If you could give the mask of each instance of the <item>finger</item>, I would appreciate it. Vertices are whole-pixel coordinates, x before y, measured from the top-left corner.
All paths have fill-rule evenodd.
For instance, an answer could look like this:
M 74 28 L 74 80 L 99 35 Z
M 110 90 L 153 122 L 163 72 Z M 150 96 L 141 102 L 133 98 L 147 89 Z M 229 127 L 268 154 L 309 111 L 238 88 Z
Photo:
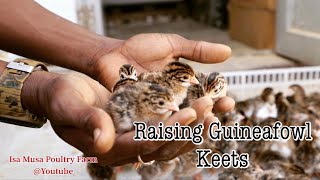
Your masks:
M 93 107 L 87 106 L 89 107 L 83 108 L 83 115 L 85 116 L 79 116 L 79 121 L 78 127 L 88 131 L 90 135 L 93 135 L 94 145 L 94 147 L 96 151 L 96 153 L 105 153 L 109 151 L 112 147 L 115 139 L 115 131 L 111 117 L 104 111 L 101 109 Z
M 220 121 L 219 120 L 213 113 L 210 113 L 207 117 L 204 123 L 204 128 L 202 136 L 205 140 L 208 136 L 208 131 L 211 124 L 211 123 L 216 122 Z
M 231 55 L 231 51 L 230 47 L 227 46 L 222 44 L 218 44 L 201 41 L 195 41 L 186 39 L 180 36 L 174 35 L 169 36 L 169 37 L 173 43 L 171 44 L 178 44 L 177 46 L 173 46 L 174 50 L 179 53 L 177 54 L 184 58 L 202 63 L 217 63 L 225 61 Z
M 185 145 L 175 149 L 180 149 L 179 150 L 179 151 L 175 153 L 171 152 L 168 152 L 169 157 L 164 157 L 162 156 L 160 160 L 163 160 L 172 159 L 180 155 L 184 154 L 193 150 L 196 148 L 196 144 L 195 146 L 192 142 L 186 142 Z M 175 147 L 168 143 L 166 146 L 161 146 L 164 147 L 160 149 L 154 153 L 144 156 L 142 156 L 142 160 L 145 162 L 147 162 L 159 158 L 162 153 L 161 152 L 167 148 L 168 149 L 174 149 Z M 207 134 L 210 124 L 213 122 L 219 121 L 218 120 L 211 112 L 206 119 L 204 123 L 204 130 L 202 134 L 202 137 L 206 138 L 208 133 Z M 137 162 L 137 158 L 135 157 L 133 158 L 132 158 L 116 162 L 114 165 L 120 165 L 130 163 Z
M 174 158 L 183 153 L 189 152 L 195 148 L 195 146 L 192 142 L 184 141 L 174 141 L 163 144 L 157 151 L 155 151 L 152 153 L 145 155 L 141 156 L 142 160 L 146 162 L 153 160 L 166 160 Z M 204 123 L 204 130 L 202 134 L 202 136 L 206 137 L 207 131 L 211 123 L 215 121 L 216 120 L 212 113 L 210 112 Z M 129 163 L 137 162 L 138 161 L 137 157 L 133 157 L 131 158 L 125 159 L 115 162 L 111 165 L 121 165 Z M 211 111 L 212 107 L 212 105 L 210 109 Z M 204 102 L 206 101 L 205 99 Z
M 177 156 L 177 155 L 181 150 L 184 147 L 189 143 L 191 142 L 189 141 L 174 141 L 176 140 L 169 142 L 164 144 L 156 151 L 152 153 L 141 156 L 142 160 L 146 161 L 159 160 L 168 160 L 172 159 Z
M 135 130 L 127 133 L 119 135 L 116 139 L 115 143 L 111 151 L 108 152 L 107 156 L 99 156 L 99 161 L 110 164 L 114 164 L 119 161 L 128 162 L 136 162 L 138 155 L 148 154 L 153 152 L 157 150 L 163 145 L 170 142 L 168 141 L 136 141 L 132 138 L 135 136 Z M 193 122 L 196 118 L 196 112 L 191 108 L 185 108 L 176 113 L 164 122 L 164 126 L 174 126 L 177 121 L 181 125 L 187 125 Z
M 195 110 L 191 108 L 185 108 L 181 110 L 172 115 L 169 119 L 164 122 L 164 125 L 167 126 L 171 126 L 175 125 L 175 122 L 177 122 L 181 125 L 188 125 L 197 119 L 197 114 Z
M 205 142 L 206 137 L 207 139 L 208 134 L 208 130 L 210 126 L 211 123 L 218 121 L 218 120 L 211 112 L 206 118 L 204 122 L 204 129 L 202 133 L 202 136 Z M 197 146 L 198 148 L 198 146 L 191 142 L 190 142 L 184 146 L 175 156 L 181 155 L 191 151 L 195 149 Z M 204 143 L 203 141 L 202 143 Z
M 196 115 L 197 113 L 191 108 L 185 108 L 176 113 L 167 120 L 164 122 L 164 126 L 175 126 L 176 122 L 178 122 L 180 126 L 183 126 L 191 124 L 195 121 L 197 116 Z M 157 150 L 161 147 L 167 144 L 171 144 L 170 143 L 169 141 L 159 141 L 157 142 L 150 142 L 150 144 L 143 144 L 144 146 L 141 150 L 140 155 L 149 154 L 156 151 Z
M 104 153 L 110 150 L 114 142 L 115 136 L 115 132 L 112 120 L 108 114 L 104 111 L 102 109 L 91 106 L 82 101 L 81 98 L 74 97 L 69 100 L 56 103 L 54 106 L 59 109 L 54 112 L 60 112 L 58 116 L 62 116 L 58 119 L 63 119 L 63 121 L 56 122 L 55 121 L 56 125 L 65 126 L 72 126 L 80 129 L 87 133 L 87 135 L 93 139 L 94 143 L 93 149 L 98 153 Z
M 193 103 L 192 108 L 196 111 L 197 117 L 197 119 L 191 123 L 190 124 L 191 127 L 194 127 L 198 125 L 203 123 L 208 114 L 213 114 L 211 113 L 213 106 L 213 102 L 211 98 L 207 97 L 203 97 L 198 99 Z M 176 154 L 184 147 L 188 144 L 192 144 L 192 142 L 184 141 L 172 141 L 174 142 L 167 143 L 161 147 L 158 151 L 152 154 L 145 156 L 146 159 L 150 159 L 154 156 L 158 154 L 159 155 L 160 154 L 162 159 L 160 160 L 165 160 L 170 159 Z M 190 147 L 189 150 L 191 150 Z
M 188 141 L 173 141 L 162 145 L 158 150 L 152 153 L 144 155 L 142 158 L 146 160 L 153 160 L 151 159 L 157 156 L 160 160 L 168 160 L 174 158 L 184 147 L 188 147 L 185 149 L 191 151 L 195 146 L 192 142 Z M 213 102 L 211 98 L 207 97 L 203 97 L 198 99 L 194 102 L 192 106 L 195 110 L 197 114 L 197 120 L 192 122 L 190 125 L 192 128 L 198 125 L 203 123 L 206 117 L 211 114 L 213 116 L 211 112 L 213 107 Z
M 207 97 L 202 97 L 200 98 L 199 98 L 193 102 L 192 107 L 196 112 L 197 114 L 197 121 L 193 122 L 192 125 L 197 125 L 198 123 L 202 123 L 205 119 L 207 115 L 211 113 L 213 108 L 213 102 L 211 98 Z
M 234 109 L 235 103 L 234 99 L 233 99 L 230 97 L 224 97 L 220 99 L 215 103 L 213 111 L 216 112 L 218 112 L 223 113 L 228 112 Z
M 58 126 L 52 125 L 52 127 L 58 136 L 66 142 L 79 150 L 87 155 L 94 154 L 96 153 L 94 148 L 91 148 L 94 146 L 94 142 L 92 137 L 82 130 L 78 128 L 72 127 L 68 127 Z M 75 137 L 76 134 L 76 139 Z

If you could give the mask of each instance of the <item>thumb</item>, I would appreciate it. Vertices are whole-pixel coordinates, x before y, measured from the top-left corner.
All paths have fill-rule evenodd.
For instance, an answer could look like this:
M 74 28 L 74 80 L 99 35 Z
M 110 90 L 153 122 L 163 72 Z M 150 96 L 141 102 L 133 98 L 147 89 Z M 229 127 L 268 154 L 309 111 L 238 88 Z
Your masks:
M 111 149 L 113 145 L 115 138 L 115 131 L 112 119 L 111 118 L 106 112 L 101 109 L 94 107 L 88 106 L 83 108 L 83 109 L 79 111 L 78 118 L 74 120 L 74 125 L 87 132 L 91 135 L 93 139 L 94 147 L 97 153 L 105 153 Z
M 173 46 L 174 50 L 180 53 L 179 54 L 178 56 L 180 56 L 184 58 L 202 63 L 217 63 L 225 61 L 231 55 L 231 51 L 230 47 L 226 46 L 227 45 L 211 43 L 203 41 L 195 41 L 186 39 L 180 36 L 174 35 L 169 35 L 169 37 L 168 37 L 172 43 L 173 44 L 177 46 Z
M 52 126 L 58 135 L 67 142 L 82 151 L 87 155 L 94 153 L 105 153 L 109 151 L 112 147 L 114 143 L 115 139 L 115 131 L 112 119 L 106 112 L 99 108 L 94 107 L 78 101 L 75 104 L 67 106 L 68 108 L 60 108 L 59 114 L 64 115 L 58 119 L 63 119 L 63 121 L 59 121 L 59 123 L 55 123 L 57 122 L 51 120 Z M 70 101 L 75 101 L 75 99 Z

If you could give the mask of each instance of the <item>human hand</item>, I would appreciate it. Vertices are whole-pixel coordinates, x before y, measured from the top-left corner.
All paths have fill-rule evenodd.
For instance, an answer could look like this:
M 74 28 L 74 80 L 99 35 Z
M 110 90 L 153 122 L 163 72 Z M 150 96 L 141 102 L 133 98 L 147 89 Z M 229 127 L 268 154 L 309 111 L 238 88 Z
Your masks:
M 170 62 L 177 60 L 181 57 L 202 63 L 218 63 L 224 61 L 230 56 L 231 50 L 229 47 L 221 44 L 216 44 L 200 41 L 196 41 L 188 40 L 178 35 L 172 34 L 163 34 L 156 33 L 152 34 L 140 34 L 132 37 L 125 41 L 114 41 L 113 45 L 109 45 L 105 51 L 99 52 L 97 56 L 92 61 L 93 67 L 90 76 L 97 80 L 110 90 L 118 79 L 118 69 L 124 64 L 131 64 L 135 66 L 139 74 L 148 71 L 157 71 L 162 70 L 163 67 Z
M 86 154 L 100 153 L 104 153 L 110 150 L 114 142 L 115 136 L 115 132 L 112 120 L 106 112 L 101 109 L 106 103 L 110 94 L 104 87 L 97 82 L 86 76 L 74 75 L 61 75 L 40 71 L 36 71 L 31 74 L 24 83 L 21 96 L 22 103 L 25 108 L 38 115 L 48 118 L 56 134 L 66 142 L 80 150 Z
M 153 159 L 160 160 L 170 159 L 190 150 L 194 148 L 191 142 L 172 142 L 164 141 L 160 142 L 144 141 L 133 141 L 134 131 L 129 132 L 115 137 L 113 124 L 111 118 L 102 109 L 107 102 L 110 95 L 108 91 L 101 85 L 86 76 L 64 75 L 60 75 L 39 71 L 31 74 L 25 82 L 22 92 L 22 100 L 23 106 L 35 114 L 44 116 L 50 119 L 51 124 L 56 133 L 65 141 L 80 150 L 86 155 L 99 157 L 99 163 L 114 165 L 120 165 L 137 161 L 137 156 L 140 154 L 144 161 L 148 161 Z M 199 123 L 205 123 L 205 130 L 212 120 L 212 116 L 208 116 L 212 109 L 213 104 L 210 98 L 205 97 L 197 100 L 192 108 L 186 108 L 174 114 L 164 125 L 173 125 L 176 121 L 183 125 L 195 125 Z M 102 130 L 97 139 L 95 132 L 97 128 Z M 222 110 L 226 107 L 220 107 Z
M 176 34 L 163 34 L 156 33 L 152 34 L 139 34 L 125 41 L 118 40 L 113 42 L 113 45 L 109 45 L 107 50 L 98 53 L 99 55 L 92 60 L 93 68 L 91 68 L 93 71 L 90 76 L 94 78 L 110 90 L 119 78 L 118 71 L 123 64 L 133 64 L 139 73 L 150 71 L 157 71 L 162 70 L 163 67 L 170 62 L 177 60 L 181 57 L 202 63 L 217 63 L 222 62 L 230 56 L 231 50 L 228 46 L 200 41 L 196 41 L 188 40 Z M 228 97 L 225 97 L 215 103 L 214 109 L 218 112 L 225 112 L 231 110 L 235 104 L 234 100 Z
M 117 135 L 113 148 L 108 152 L 104 154 L 97 155 L 99 163 L 114 166 L 137 162 L 138 161 L 137 156 L 140 155 L 143 161 L 147 162 L 153 160 L 167 160 L 172 159 L 195 148 L 194 144 L 190 141 L 135 141 L 133 138 L 135 134 L 135 131 L 131 131 L 126 133 Z M 182 126 L 187 125 L 194 126 L 200 124 L 198 123 L 204 124 L 204 129 L 207 130 L 211 122 L 215 121 L 215 120 L 211 112 L 213 105 L 213 103 L 211 99 L 207 97 L 203 97 L 196 100 L 192 108 L 186 108 L 181 110 L 177 112 L 166 121 L 164 122 L 164 126 L 174 126 L 177 121 Z M 206 135 L 206 131 L 203 131 L 202 137 Z M 159 124 L 155 124 L 156 127 Z

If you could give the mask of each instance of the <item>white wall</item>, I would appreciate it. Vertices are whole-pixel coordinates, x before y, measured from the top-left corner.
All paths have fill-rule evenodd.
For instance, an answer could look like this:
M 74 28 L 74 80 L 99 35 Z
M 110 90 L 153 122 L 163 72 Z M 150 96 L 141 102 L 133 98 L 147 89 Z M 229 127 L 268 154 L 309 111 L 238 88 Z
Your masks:
M 76 4 L 76 0 L 34 0 L 38 3 L 45 8 L 58 15 L 71 21 L 75 23 L 77 22 Z

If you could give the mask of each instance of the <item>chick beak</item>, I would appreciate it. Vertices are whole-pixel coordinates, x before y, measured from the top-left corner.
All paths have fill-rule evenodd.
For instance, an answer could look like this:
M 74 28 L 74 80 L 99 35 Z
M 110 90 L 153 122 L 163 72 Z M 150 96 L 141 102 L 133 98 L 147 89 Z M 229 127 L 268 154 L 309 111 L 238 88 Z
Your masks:
M 174 103 L 170 105 L 168 105 L 166 109 L 167 109 L 171 111 L 179 111 L 180 110 L 178 106 Z
M 195 76 L 194 75 L 190 81 L 191 84 L 199 84 L 199 82 Z

